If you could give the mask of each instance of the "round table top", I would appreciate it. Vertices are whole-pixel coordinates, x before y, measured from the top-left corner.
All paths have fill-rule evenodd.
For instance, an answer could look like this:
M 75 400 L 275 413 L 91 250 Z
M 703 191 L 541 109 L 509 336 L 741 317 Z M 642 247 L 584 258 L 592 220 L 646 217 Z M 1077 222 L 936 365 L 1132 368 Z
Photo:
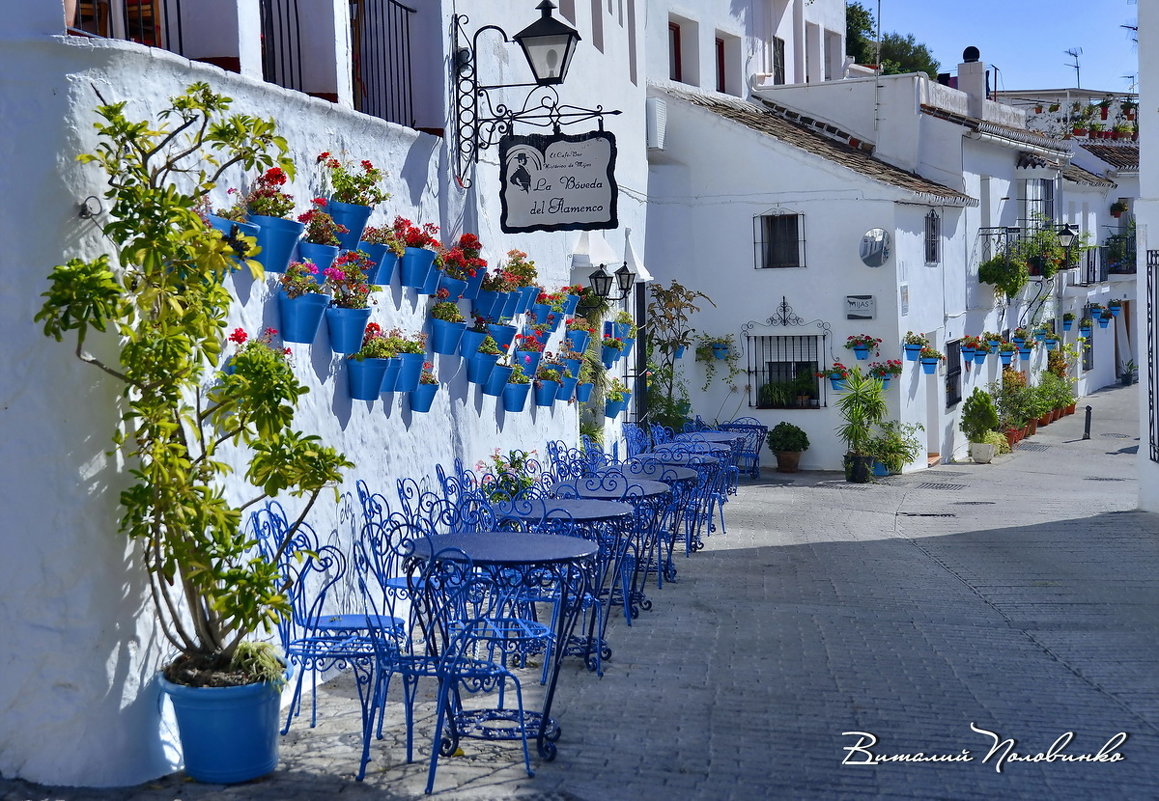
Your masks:
M 557 483 L 550 489 L 553 495 L 562 490 L 569 495 L 577 495 L 582 498 L 617 500 L 630 500 L 637 497 L 652 498 L 672 491 L 668 485 L 659 481 L 628 476 L 625 480 L 612 482 L 605 486 L 603 479 L 613 474 L 606 473 L 602 476 Z
M 633 458 L 640 462 L 653 462 L 664 465 L 683 466 L 691 465 L 710 466 L 719 466 L 722 460 L 713 456 L 699 453 L 665 451 L 642 453 Z
M 503 502 L 495 505 L 496 516 L 536 521 L 544 519 L 569 519 L 579 522 L 592 522 L 632 516 L 635 509 L 629 504 L 618 501 L 581 498 L 561 498 L 548 501 L 540 499 L 531 499 L 515 502 Z
M 693 470 L 689 468 L 665 463 L 658 460 L 639 460 L 634 462 L 619 465 L 603 470 L 601 474 L 618 471 L 635 478 L 645 478 L 663 482 L 667 479 L 679 481 L 695 480 L 699 475 Z
M 674 440 L 685 442 L 689 441 L 694 442 L 700 441 L 705 442 L 729 443 L 744 439 L 748 436 L 744 432 L 728 431 L 701 431 L 699 432 L 685 432 L 675 435 Z
M 414 539 L 414 555 L 426 559 L 446 549 L 458 549 L 467 555 L 475 564 L 507 566 L 538 565 L 570 562 L 594 556 L 598 550 L 598 544 L 589 540 L 570 536 L 514 532 L 483 532 L 450 534 Z
M 678 452 L 713 453 L 726 454 L 732 449 L 728 444 L 717 442 L 674 441 L 657 445 L 652 448 L 652 452 Z

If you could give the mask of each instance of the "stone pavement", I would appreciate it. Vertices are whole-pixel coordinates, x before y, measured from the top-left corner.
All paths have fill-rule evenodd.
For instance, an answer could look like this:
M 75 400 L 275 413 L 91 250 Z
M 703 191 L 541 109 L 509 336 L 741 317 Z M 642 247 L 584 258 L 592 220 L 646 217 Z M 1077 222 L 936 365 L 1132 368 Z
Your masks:
M 867 485 L 850 485 L 831 473 L 776 474 L 748 484 L 727 507 L 728 533 L 711 536 L 704 551 L 679 561 L 680 581 L 652 593 L 656 605 L 629 628 L 616 618 L 609 629 L 615 654 L 601 680 L 571 662 L 564 667 L 555 709 L 564 730 L 555 762 L 535 761 L 536 778 L 525 776 L 517 746 L 465 743 L 463 756 L 441 760 L 435 798 L 557 801 L 714 801 L 764 799 L 1148 799 L 1159 795 L 1159 518 L 1133 511 L 1136 505 L 1137 391 L 1113 388 L 1085 399 L 1095 409 L 1091 440 L 1082 441 L 1083 412 L 1052 424 L 992 465 L 948 465 Z M 136 788 L 98 790 L 46 788 L 0 779 L 0 800 L 135 801 L 238 799 L 420 798 L 425 778 L 430 716 L 417 722 L 418 763 L 404 764 L 399 706 L 391 704 L 387 739 L 375 742 L 367 781 L 356 783 L 358 714 L 352 683 L 340 678 L 321 689 L 319 727 L 297 722 L 283 743 L 281 770 L 268 779 L 230 788 L 186 782 L 179 774 Z M 1106 762 L 1016 761 L 983 760 L 995 740 L 970 725 L 1016 740 L 1015 753 L 1037 755 L 1069 731 L 1074 740 L 1054 750 L 1069 755 L 1098 753 L 1118 731 L 1128 735 Z M 972 761 L 843 765 L 841 760 L 905 754 L 962 755 L 964 748 Z M 852 731 L 871 733 L 879 742 L 858 752 Z M 530 696 L 539 689 L 530 673 L 523 684 Z

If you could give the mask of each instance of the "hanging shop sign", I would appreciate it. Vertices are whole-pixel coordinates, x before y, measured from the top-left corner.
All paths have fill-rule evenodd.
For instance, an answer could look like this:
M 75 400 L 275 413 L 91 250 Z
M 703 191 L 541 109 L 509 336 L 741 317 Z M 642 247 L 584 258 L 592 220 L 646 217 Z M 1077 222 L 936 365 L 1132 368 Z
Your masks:
M 501 168 L 501 229 L 508 234 L 537 231 L 614 229 L 619 226 L 617 212 L 618 189 L 615 180 L 616 145 L 614 135 L 605 131 L 594 131 L 578 135 L 554 134 L 507 135 L 501 138 L 499 145 Z

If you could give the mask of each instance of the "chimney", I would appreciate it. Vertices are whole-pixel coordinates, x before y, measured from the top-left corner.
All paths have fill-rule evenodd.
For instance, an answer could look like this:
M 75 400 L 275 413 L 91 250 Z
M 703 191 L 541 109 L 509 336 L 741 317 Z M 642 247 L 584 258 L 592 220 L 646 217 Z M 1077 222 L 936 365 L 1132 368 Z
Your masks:
M 968 95 L 968 115 L 977 118 L 983 118 L 984 104 L 987 97 L 987 71 L 984 63 L 980 61 L 980 54 L 978 48 L 969 45 L 963 52 L 963 61 L 958 67 L 957 88 Z

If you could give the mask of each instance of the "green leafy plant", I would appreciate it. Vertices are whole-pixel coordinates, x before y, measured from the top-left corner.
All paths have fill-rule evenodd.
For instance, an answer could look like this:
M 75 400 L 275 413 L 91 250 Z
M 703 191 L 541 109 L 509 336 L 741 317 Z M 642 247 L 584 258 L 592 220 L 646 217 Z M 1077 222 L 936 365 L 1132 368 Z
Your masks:
M 810 443 L 807 433 L 799 427 L 786 421 L 782 421 L 768 431 L 767 442 L 770 450 L 774 452 L 801 452 L 809 449 Z
M 997 430 L 999 426 L 999 417 L 991 394 L 976 386 L 973 391 L 963 404 L 961 419 L 959 425 L 969 442 L 976 443 L 984 442 L 987 432 Z
M 498 346 L 497 342 L 489 335 L 486 335 L 477 348 L 477 352 L 486 355 L 503 355 L 503 351 Z
M 196 200 L 208 192 L 222 169 L 237 163 L 249 169 L 284 165 L 285 141 L 276 135 L 273 122 L 227 113 L 231 100 L 194 83 L 153 121 L 131 121 L 125 114 L 125 103 L 103 103 L 97 109 L 99 142 L 95 153 L 79 156 L 81 162 L 98 165 L 107 176 L 111 219 L 101 227 L 116 251 L 86 262 L 76 258 L 53 269 L 44 305 L 36 316 L 52 339 L 75 338 L 77 356 L 124 385 L 123 405 L 112 441 L 128 463 L 133 483 L 121 493 L 121 528 L 138 546 L 163 636 L 182 654 L 165 672 L 176 681 L 185 665 L 221 672 L 238 665 L 235 659 L 243 639 L 290 612 L 279 565 L 254 555 L 250 538 L 240 530 L 243 511 L 283 492 L 305 498 L 301 511 L 276 544 L 279 559 L 324 486 L 334 485 L 351 463 L 338 452 L 292 427 L 297 402 L 307 392 L 277 348 L 245 347 L 233 356 L 232 371 L 207 388 L 201 384 L 208 366 L 218 363 L 232 299 L 225 281 L 236 265 L 221 234 L 205 227 L 195 209 Z M 257 489 L 243 505 L 233 506 L 223 492 L 229 450 L 245 455 L 245 479 Z M 92 332 L 109 332 L 118 338 L 115 363 L 87 353 L 85 345 Z M 193 192 L 179 191 L 173 182 L 179 177 Z
M 695 360 L 705 366 L 705 381 L 702 387 L 702 391 L 707 391 L 714 382 L 719 363 L 723 361 L 727 371 L 725 382 L 730 391 L 737 391 L 735 379 L 742 371 L 739 366 L 739 355 L 733 335 L 716 335 L 702 334 L 696 337 Z M 722 346 L 726 351 L 726 356 L 723 360 L 716 358 L 716 353 Z
M 917 435 L 924 428 L 919 424 L 904 424 L 897 421 L 887 421 L 880 424 L 868 442 L 867 447 L 873 459 L 883 464 L 890 473 L 900 473 L 906 465 L 914 461 L 922 452 L 922 444 Z
M 838 412 L 843 422 L 837 429 L 838 436 L 845 444 L 849 454 L 855 456 L 870 456 L 869 444 L 873 435 L 873 429 L 881 423 L 885 416 L 887 409 L 881 382 L 862 372 L 857 366 L 849 370 L 846 379 L 846 388 L 837 401 Z
M 390 198 L 390 194 L 382 190 L 379 185 L 387 176 L 386 172 L 377 168 L 368 160 L 361 160 L 358 170 L 352 170 L 346 162 L 342 162 L 327 152 L 322 152 L 315 161 L 323 168 L 329 180 L 333 200 L 343 203 L 367 206 L 374 206 Z
M 903 345 L 917 345 L 923 347 L 929 346 L 929 341 L 926 336 L 910 331 L 909 330 L 903 339 Z
M 624 400 L 625 395 L 630 392 L 628 388 L 619 378 L 613 378 L 607 390 L 606 399 L 611 402 L 618 402 Z
M 285 165 L 271 167 L 254 181 L 249 192 L 244 197 L 245 206 L 249 214 L 282 218 L 286 217 L 293 211 L 294 205 L 293 196 L 284 192 L 281 188 L 293 174 L 292 168 Z
M 362 345 L 359 351 L 346 357 L 353 360 L 362 361 L 368 358 L 394 358 L 397 354 L 394 340 L 387 334 L 383 330 L 379 324 L 372 322 L 365 327 Z
M 437 301 L 432 305 L 429 313 L 431 318 L 453 323 L 461 323 L 466 321 L 457 303 L 449 300 L 450 294 L 448 290 L 444 288 L 437 291 L 436 295 Z
M 530 377 L 524 372 L 523 367 L 520 363 L 516 362 L 512 367 L 512 371 L 508 379 L 508 383 L 515 384 L 527 384 L 531 382 Z
M 1029 269 L 1025 261 L 1006 253 L 1000 253 L 983 262 L 979 266 L 978 278 L 980 282 L 992 285 L 995 291 L 1004 295 L 1009 298 L 1015 297 L 1029 281 Z
M 362 241 L 372 244 L 379 244 L 386 245 L 390 251 L 399 257 L 404 255 L 406 246 L 404 241 L 397 235 L 393 227 L 385 226 L 368 226 L 363 230 Z

